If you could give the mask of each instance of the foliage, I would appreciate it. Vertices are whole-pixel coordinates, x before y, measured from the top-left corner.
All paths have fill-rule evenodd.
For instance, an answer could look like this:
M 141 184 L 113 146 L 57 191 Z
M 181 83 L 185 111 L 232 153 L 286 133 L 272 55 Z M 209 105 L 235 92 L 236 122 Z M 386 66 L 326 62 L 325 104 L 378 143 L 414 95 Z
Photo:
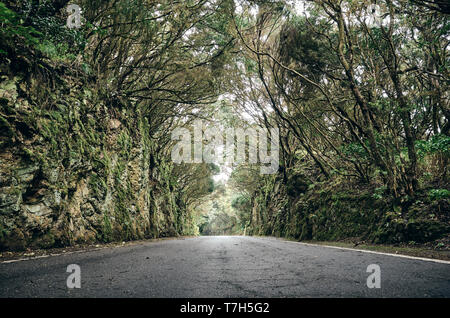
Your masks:
M 433 135 L 429 140 L 419 140 L 415 143 L 420 157 L 424 157 L 424 156 L 437 153 L 441 153 L 446 155 L 450 155 L 450 137 L 442 134 Z

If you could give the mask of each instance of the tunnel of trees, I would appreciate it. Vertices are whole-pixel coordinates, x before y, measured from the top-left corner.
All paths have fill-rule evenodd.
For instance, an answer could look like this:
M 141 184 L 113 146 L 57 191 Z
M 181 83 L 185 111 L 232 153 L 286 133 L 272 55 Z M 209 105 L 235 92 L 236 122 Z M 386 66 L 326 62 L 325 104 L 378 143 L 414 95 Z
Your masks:
M 358 238 L 378 243 L 448 243 L 450 230 L 450 193 L 448 171 L 450 150 L 449 65 L 450 22 L 448 1 L 386 0 L 382 1 L 322 0 L 297 1 L 243 0 L 85 0 L 73 1 L 5 0 L 0 5 L 0 249 L 42 248 L 88 242 L 128 240 L 165 236 L 235 234 L 284 236 L 302 240 L 334 240 Z M 276 174 L 261 174 L 259 164 L 174 163 L 170 155 L 175 142 L 170 135 L 175 128 L 190 128 L 196 120 L 224 129 L 233 127 L 279 129 L 279 168 Z M 70 28 L 75 11 L 66 10 L 71 3 L 79 6 L 80 28 Z

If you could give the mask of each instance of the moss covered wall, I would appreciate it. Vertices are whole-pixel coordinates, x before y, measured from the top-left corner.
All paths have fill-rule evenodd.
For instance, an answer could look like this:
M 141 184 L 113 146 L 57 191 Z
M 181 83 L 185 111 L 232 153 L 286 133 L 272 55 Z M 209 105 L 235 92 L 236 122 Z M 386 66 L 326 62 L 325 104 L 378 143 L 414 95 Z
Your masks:
M 168 185 L 170 176 L 167 172 L 171 164 L 156 156 L 146 120 L 139 116 L 139 110 L 116 100 L 103 96 L 95 81 L 89 80 L 64 66 L 46 67 L 29 64 L 25 71 L 18 72 L 7 70 L 0 79 L 0 250 L 16 250 L 28 247 L 44 248 L 89 242 L 126 240 L 188 234 L 197 234 L 197 228 L 180 195 Z
M 361 239 L 376 243 L 390 243 L 411 242 L 422 243 L 435 240 L 449 235 L 450 231 L 450 201 L 444 198 L 434 199 L 425 193 L 419 194 L 412 200 L 401 202 L 397 202 L 388 196 L 375 195 L 376 190 L 364 185 L 347 183 L 335 179 L 309 185 L 300 175 L 293 175 L 285 184 L 281 178 L 271 177 L 266 178 L 264 187 L 256 193 L 252 200 L 251 221 L 246 232 L 251 235 L 270 235 L 305 240 L 331 241 L 346 239 Z

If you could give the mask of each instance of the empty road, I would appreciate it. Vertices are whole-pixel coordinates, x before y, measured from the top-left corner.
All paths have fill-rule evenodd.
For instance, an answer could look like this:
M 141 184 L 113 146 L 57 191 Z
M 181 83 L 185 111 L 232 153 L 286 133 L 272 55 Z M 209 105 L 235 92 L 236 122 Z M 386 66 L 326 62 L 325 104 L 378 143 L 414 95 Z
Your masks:
M 272 238 L 228 236 L 215 236 L 144 242 L 120 247 L 108 248 L 9 263 L 0 263 L 0 297 L 195 297 L 388 297 L 450 297 L 450 264 L 318 246 L 309 245 Z M 378 264 L 381 270 L 381 288 L 368 289 L 366 282 L 369 275 L 366 271 L 369 264 Z M 79 264 L 81 272 L 81 288 L 69 289 L 65 283 L 70 274 L 66 271 L 69 264 Z

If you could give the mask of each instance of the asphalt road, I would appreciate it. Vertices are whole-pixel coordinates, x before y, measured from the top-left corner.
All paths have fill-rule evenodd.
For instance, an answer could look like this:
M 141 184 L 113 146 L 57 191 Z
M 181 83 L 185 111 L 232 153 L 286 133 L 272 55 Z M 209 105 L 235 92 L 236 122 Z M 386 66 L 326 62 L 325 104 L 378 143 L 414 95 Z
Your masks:
M 129 246 L 117 247 L 15 262 L 0 264 L 0 297 L 195 297 L 371 297 L 450 297 L 450 264 L 441 263 L 325 247 L 308 245 L 271 238 L 227 236 L 216 236 L 145 242 Z M 69 289 L 65 283 L 69 275 L 66 271 L 69 264 L 78 264 L 81 270 L 81 288 Z M 381 272 L 381 288 L 368 289 L 366 281 L 369 275 L 366 271 L 369 264 L 379 264 Z

